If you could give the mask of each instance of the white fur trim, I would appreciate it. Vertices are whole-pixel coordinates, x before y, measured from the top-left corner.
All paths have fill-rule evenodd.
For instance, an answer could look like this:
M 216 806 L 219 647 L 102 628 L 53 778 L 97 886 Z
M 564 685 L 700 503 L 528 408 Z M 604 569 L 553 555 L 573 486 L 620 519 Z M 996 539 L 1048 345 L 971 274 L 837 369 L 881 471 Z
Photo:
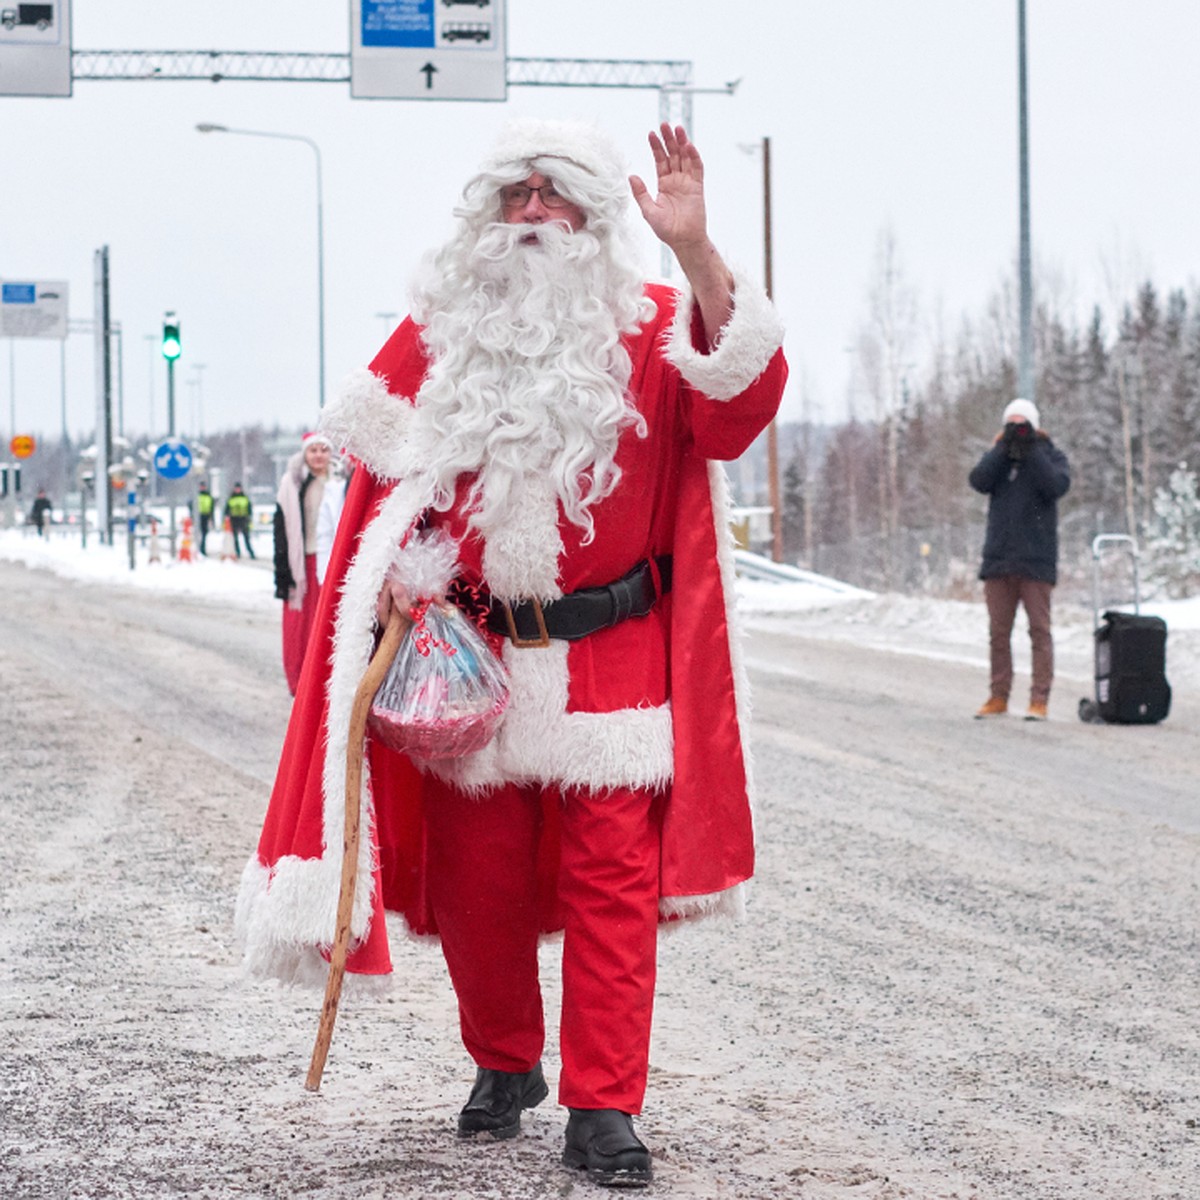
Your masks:
M 245 968 L 253 976 L 276 979 L 284 983 L 323 989 L 327 980 L 330 964 L 321 952 L 317 939 L 286 940 L 278 936 L 276 928 L 263 918 L 262 907 L 274 885 L 269 872 L 254 856 L 243 871 L 235 919 L 235 930 L 243 946 Z M 347 973 L 343 985 L 343 998 L 380 995 L 388 989 L 392 976 Z
M 413 454 L 408 446 L 413 436 L 416 410 L 407 398 L 392 395 L 383 380 L 366 368 L 358 368 L 347 377 L 340 388 L 338 398 L 325 409 L 320 422 L 321 428 L 338 450 L 347 452 L 360 461 L 378 478 L 399 479 L 413 468 Z
M 745 896 L 747 885 L 742 883 L 718 893 L 690 896 L 669 896 L 660 899 L 659 912 L 668 921 L 662 928 L 672 930 L 681 923 L 712 917 L 740 920 L 745 916 Z
M 509 600 L 535 598 L 547 602 L 560 598 L 562 593 L 559 583 L 559 562 L 563 547 L 558 525 L 559 505 L 556 489 L 548 473 L 528 475 L 514 481 L 506 518 L 501 526 L 488 531 L 483 554 L 483 575 L 493 596 Z M 485 501 L 488 483 L 485 479 Z
M 464 789 L 481 790 L 510 780 L 553 783 L 599 791 L 615 787 L 642 787 L 658 790 L 668 785 L 673 775 L 673 728 L 670 705 L 596 713 L 567 711 L 569 643 L 553 640 L 548 647 L 520 648 L 505 644 L 504 661 L 509 670 L 510 704 L 496 737 L 483 750 L 460 759 L 430 764 L 430 769 Z
M 727 401 L 744 392 L 763 372 L 782 345 L 784 330 L 775 308 L 762 289 L 735 269 L 734 309 L 711 353 L 704 354 L 695 350 L 690 337 L 695 299 L 689 291 L 680 298 L 664 352 L 688 383 L 710 399 Z

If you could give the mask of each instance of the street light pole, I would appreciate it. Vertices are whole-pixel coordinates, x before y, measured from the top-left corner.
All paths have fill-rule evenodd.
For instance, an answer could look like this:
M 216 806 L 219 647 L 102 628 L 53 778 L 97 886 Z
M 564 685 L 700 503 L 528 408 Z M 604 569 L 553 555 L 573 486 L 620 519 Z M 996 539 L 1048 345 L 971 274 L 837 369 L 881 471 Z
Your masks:
M 161 342 L 161 334 L 143 334 L 143 340 L 147 341 L 149 354 L 148 397 L 148 411 L 149 433 L 152 440 L 157 434 L 154 413 L 154 381 L 158 356 L 156 352 Z
M 195 374 L 194 381 L 196 396 L 195 402 L 196 408 L 195 418 L 196 422 L 196 430 L 195 434 L 199 439 L 204 437 L 204 423 L 202 374 L 208 364 L 202 363 L 193 363 L 190 367 Z
M 1020 231 L 1019 260 L 1020 288 L 1019 370 L 1018 374 L 1019 394 L 1033 403 L 1035 399 L 1032 334 L 1032 298 L 1027 93 L 1025 0 L 1018 0 L 1019 181 L 1019 209 Z
M 314 151 L 316 166 L 317 224 L 318 320 L 319 369 L 318 374 L 318 409 L 323 407 L 325 392 L 325 306 L 323 228 L 323 203 L 322 164 L 319 146 L 313 139 L 300 135 L 263 131 L 231 128 L 211 123 L 198 123 L 195 127 L 197 131 L 204 133 L 218 132 L 245 136 L 262 137 L 303 142 Z

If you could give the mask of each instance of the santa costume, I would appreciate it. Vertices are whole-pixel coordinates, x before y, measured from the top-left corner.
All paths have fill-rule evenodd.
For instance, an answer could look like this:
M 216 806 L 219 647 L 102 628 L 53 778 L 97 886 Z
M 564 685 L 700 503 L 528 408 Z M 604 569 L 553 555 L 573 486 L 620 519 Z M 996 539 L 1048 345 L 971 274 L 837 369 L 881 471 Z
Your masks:
M 450 545 L 454 585 L 491 605 L 493 631 L 509 609 L 514 636 L 492 640 L 508 672 L 511 700 L 497 733 L 484 749 L 453 760 L 414 761 L 368 737 L 350 972 L 383 976 L 393 968 L 384 912 L 397 913 L 411 936 L 439 936 L 458 998 L 464 1044 L 481 1070 L 537 1074 L 544 1035 L 537 958 L 538 937 L 563 930 L 560 1102 L 574 1109 L 640 1112 L 646 1079 L 658 923 L 741 911 L 743 886 L 753 872 L 753 835 L 742 665 L 733 633 L 732 564 L 722 461 L 740 456 L 775 414 L 786 376 L 780 322 L 763 292 L 738 276 L 732 317 L 712 347 L 691 296 L 662 285 L 621 285 L 599 305 L 584 290 L 563 319 L 496 322 L 497 351 L 487 318 L 449 322 L 458 300 L 492 288 L 491 263 L 468 237 L 463 254 L 434 260 L 440 275 L 370 365 L 352 377 L 322 420 L 323 430 L 358 466 L 345 502 L 262 836 L 243 876 L 237 923 L 252 967 L 289 978 L 318 970 L 333 939 L 342 847 L 347 729 L 354 692 L 377 643 L 376 603 L 386 581 Z M 467 193 L 467 214 L 499 186 L 543 171 L 587 211 L 587 232 L 560 238 L 572 274 L 622 256 L 624 174 L 609 147 L 591 132 L 529 121 L 511 131 Z M 615 309 L 602 339 L 590 335 L 596 308 Z M 503 257 L 551 252 L 512 244 Z M 592 628 L 596 603 L 612 610 Z M 464 262 L 486 282 L 475 288 Z

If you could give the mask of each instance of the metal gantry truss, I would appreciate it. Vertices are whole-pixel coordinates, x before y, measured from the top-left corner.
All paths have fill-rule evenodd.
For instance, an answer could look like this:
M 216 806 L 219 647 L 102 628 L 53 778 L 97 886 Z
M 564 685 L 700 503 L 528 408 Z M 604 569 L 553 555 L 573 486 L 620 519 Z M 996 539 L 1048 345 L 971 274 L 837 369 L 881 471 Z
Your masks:
M 349 53 L 194 50 L 73 50 L 72 55 L 73 80 L 174 81 L 263 81 L 350 83 L 351 65 Z M 692 85 L 692 63 L 687 60 L 647 60 L 511 57 L 506 60 L 508 86 L 633 89 L 658 91 L 660 119 L 692 126 L 692 95 L 699 90 L 732 94 L 736 83 L 717 88 L 697 88 Z
M 215 50 L 77 50 L 72 52 L 72 73 L 74 80 L 193 80 L 218 82 L 228 80 L 350 83 L 351 74 L 349 53 L 221 51 Z M 507 83 L 512 86 L 642 88 L 646 89 L 683 88 L 691 85 L 692 63 L 685 60 L 645 60 L 511 57 L 507 59 Z

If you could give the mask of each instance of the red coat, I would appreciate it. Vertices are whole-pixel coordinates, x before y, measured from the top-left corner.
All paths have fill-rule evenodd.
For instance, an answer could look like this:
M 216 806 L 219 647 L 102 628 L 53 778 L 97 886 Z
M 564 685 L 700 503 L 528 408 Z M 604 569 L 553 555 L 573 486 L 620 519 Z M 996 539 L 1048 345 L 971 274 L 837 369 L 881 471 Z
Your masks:
M 503 645 L 513 696 L 500 733 L 486 750 L 450 765 L 450 776 L 469 789 L 516 777 L 580 787 L 643 786 L 663 793 L 660 911 L 665 919 L 741 910 L 741 886 L 754 871 L 748 752 L 738 712 L 744 677 L 731 631 L 733 579 L 722 469 L 715 461 L 739 457 L 775 415 L 786 377 L 781 328 L 763 294 L 739 279 L 735 312 L 715 352 L 706 354 L 698 314 L 669 288 L 650 287 L 658 314 L 625 341 L 633 366 L 630 388 L 649 433 L 623 432 L 616 459 L 624 474 L 613 494 L 592 507 L 595 539 L 584 546 L 581 530 L 564 519 L 549 482 L 532 473 L 506 524 L 483 541 L 464 541 L 463 565 L 477 565 L 495 594 L 532 594 L 520 582 L 548 573 L 556 594 L 615 581 L 644 557 L 673 555 L 673 590 L 652 612 L 577 641 L 535 650 Z M 259 847 L 245 871 L 237 921 L 253 968 L 290 976 L 332 942 L 342 847 L 346 732 L 353 693 L 374 647 L 374 601 L 399 543 L 430 503 L 411 477 L 419 458 L 421 410 L 411 404 L 428 367 L 417 327 L 406 320 L 366 370 L 354 376 L 322 427 L 368 469 L 356 472 L 343 512 Z M 391 971 L 383 909 L 400 913 L 414 935 L 437 935 L 425 894 L 421 773 L 410 761 L 369 740 L 351 970 L 374 975 Z M 561 929 L 554 891 L 557 861 L 555 805 L 548 801 L 541 856 L 544 930 Z

